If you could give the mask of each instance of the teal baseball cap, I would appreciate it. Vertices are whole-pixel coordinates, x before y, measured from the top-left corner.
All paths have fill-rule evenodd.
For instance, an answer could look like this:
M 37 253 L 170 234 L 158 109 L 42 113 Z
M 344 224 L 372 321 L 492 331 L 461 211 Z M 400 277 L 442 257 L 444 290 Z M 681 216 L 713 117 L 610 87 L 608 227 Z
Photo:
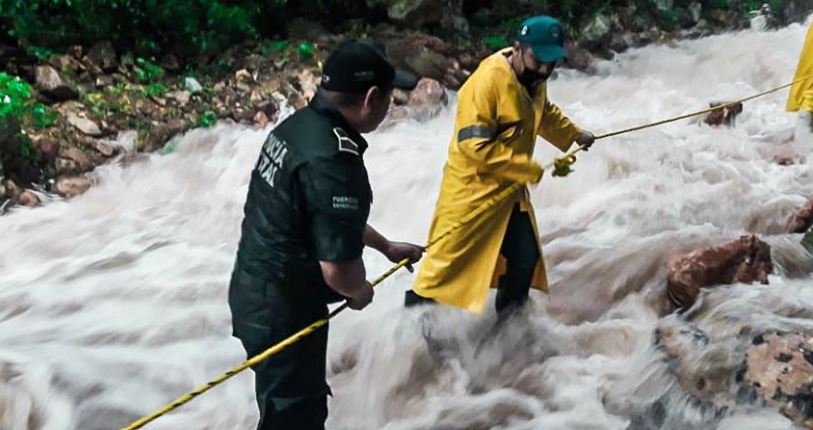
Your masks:
M 567 56 L 564 47 L 564 28 L 560 21 L 550 16 L 537 16 L 525 20 L 518 29 L 516 39 L 521 43 L 529 44 L 536 58 L 542 62 L 553 62 L 565 59 Z

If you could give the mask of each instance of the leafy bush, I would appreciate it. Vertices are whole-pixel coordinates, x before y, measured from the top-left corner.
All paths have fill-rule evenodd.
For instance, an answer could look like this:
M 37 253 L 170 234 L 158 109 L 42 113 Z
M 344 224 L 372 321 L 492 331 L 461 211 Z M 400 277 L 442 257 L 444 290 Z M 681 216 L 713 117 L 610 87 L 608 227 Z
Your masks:
M 109 40 L 123 50 L 149 55 L 156 54 L 165 49 L 184 55 L 214 52 L 236 42 L 257 36 L 260 17 L 281 9 L 287 0 L 266 0 L 262 1 L 240 0 L 0 0 L 0 14 L 12 17 L 13 23 L 12 35 L 34 46 L 44 46 L 62 48 L 78 43 L 88 45 L 104 40 Z
M 57 120 L 58 114 L 51 109 L 35 100 L 32 94 L 32 89 L 29 84 L 17 77 L 12 76 L 4 72 L 0 72 L 0 176 L 4 175 L 4 168 L 11 167 L 17 169 L 21 164 L 26 165 L 33 164 L 39 158 L 28 136 L 22 132 L 20 127 L 33 128 L 44 128 L 53 125 Z
M 4 72 L 0 72 L 0 121 L 15 122 L 25 127 L 44 128 L 53 125 L 57 119 L 57 114 L 52 110 L 34 99 L 31 86 L 20 78 L 12 76 Z

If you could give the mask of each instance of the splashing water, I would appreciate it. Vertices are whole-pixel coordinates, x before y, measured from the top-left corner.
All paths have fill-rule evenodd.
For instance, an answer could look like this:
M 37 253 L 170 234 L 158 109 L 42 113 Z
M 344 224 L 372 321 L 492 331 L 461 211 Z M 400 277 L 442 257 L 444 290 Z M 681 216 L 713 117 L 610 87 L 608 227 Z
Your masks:
M 546 178 L 532 192 L 538 211 L 552 291 L 548 297 L 533 292 L 530 309 L 498 327 L 492 308 L 482 317 L 443 307 L 404 310 L 400 304 L 413 276 L 400 272 L 378 289 L 374 305 L 362 312 L 346 312 L 332 322 L 328 373 L 333 392 L 328 429 L 647 429 L 651 428 L 784 429 L 793 425 L 774 410 L 750 403 L 720 410 L 700 405 L 684 389 L 653 340 L 655 329 L 681 328 L 687 323 L 679 317 L 662 315 L 667 259 L 679 252 L 735 238 L 748 231 L 759 234 L 772 245 L 777 271 L 768 287 L 742 285 L 715 289 L 701 297 L 692 323 L 710 335 L 711 347 L 687 353 L 685 365 L 699 373 L 728 372 L 742 362 L 741 331 L 813 330 L 813 316 L 801 310 L 813 306 L 807 258 L 795 235 L 782 234 L 786 218 L 813 193 L 813 165 L 804 161 L 813 142 L 793 141 L 796 118 L 783 110 L 787 91 L 748 103 L 734 128 L 713 128 L 691 120 L 602 141 L 575 163 L 576 172 L 565 178 Z M 231 337 L 226 293 L 250 170 L 267 131 L 220 125 L 186 134 L 173 155 L 153 155 L 129 166 L 109 165 L 96 169 L 99 184 L 79 198 L 34 209 L 20 208 L 0 221 L 0 429 L 109 429 L 122 426 L 244 360 L 240 343 Z M 795 25 L 773 32 L 748 31 L 634 50 L 601 64 L 595 77 L 565 70 L 550 84 L 551 98 L 578 124 L 600 133 L 703 108 L 708 102 L 738 98 L 791 80 L 806 27 Z M 375 194 L 371 223 L 393 240 L 425 241 L 453 123 L 453 108 L 425 124 L 403 123 L 368 136 L 372 146 L 366 158 Z M 243 373 L 148 427 L 154 429 L 250 429 L 257 421 L 252 372 Z M 384 271 L 390 264 L 372 251 L 364 255 L 371 275 Z M 546 162 L 558 154 L 541 140 L 536 158 Z M 774 157 L 791 157 L 801 162 L 780 167 Z

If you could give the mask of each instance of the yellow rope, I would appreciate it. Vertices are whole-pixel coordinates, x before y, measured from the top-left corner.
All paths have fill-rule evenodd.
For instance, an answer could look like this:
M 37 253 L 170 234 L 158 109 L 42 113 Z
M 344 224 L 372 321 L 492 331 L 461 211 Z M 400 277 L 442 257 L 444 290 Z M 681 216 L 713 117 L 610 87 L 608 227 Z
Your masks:
M 702 115 L 739 104 L 777 92 L 813 77 L 813 74 L 795 80 L 789 83 L 734 101 L 725 104 L 663 120 L 620 130 L 595 136 L 595 140 L 599 140 L 666 124 Z M 576 160 L 575 155 L 586 148 L 582 146 L 578 147 L 544 166 L 544 169 L 547 170 L 553 167 L 555 176 L 564 176 L 573 171 L 569 168 Z
M 324 326 L 333 318 L 348 307 L 346 303 L 332 311 L 327 317 L 317 321 L 297 332 L 280 342 L 207 383 L 180 397 L 150 414 L 122 428 L 121 430 L 135 430 L 176 409 L 246 369 L 262 362 Z M 785 85 L 736 101 L 712 108 L 648 124 L 596 136 L 597 140 L 657 126 L 704 114 L 770 94 L 791 86 L 807 78 L 805 77 Z M 425 248 L 430 248 L 496 204 L 509 197 L 522 188 L 524 184 L 517 183 L 510 186 L 487 201 L 458 222 L 454 223 L 449 229 L 428 243 Z M 585 149 L 581 146 L 545 166 L 545 171 L 556 166 L 558 170 L 564 167 L 568 168 L 575 160 L 575 154 Z M 407 265 L 409 261 L 404 259 L 370 283 L 374 288 L 401 268 Z

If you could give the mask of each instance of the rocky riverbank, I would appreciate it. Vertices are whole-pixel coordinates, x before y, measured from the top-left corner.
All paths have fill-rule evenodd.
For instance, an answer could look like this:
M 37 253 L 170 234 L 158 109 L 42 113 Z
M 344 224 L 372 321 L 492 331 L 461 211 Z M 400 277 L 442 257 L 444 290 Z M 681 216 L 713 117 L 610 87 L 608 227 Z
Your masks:
M 92 181 L 86 174 L 99 165 L 120 159 L 126 153 L 159 151 L 175 136 L 195 127 L 206 127 L 223 120 L 262 127 L 275 120 L 281 106 L 303 107 L 318 85 L 320 64 L 333 47 L 345 40 L 366 37 L 381 42 L 395 63 L 428 79 L 412 94 L 397 94 L 389 123 L 411 117 L 425 121 L 446 102 L 445 89 L 458 89 L 482 58 L 511 41 L 508 32 L 505 37 L 442 38 L 422 31 L 405 29 L 397 24 L 405 18 L 396 14 L 390 23 L 381 23 L 339 34 L 332 33 L 318 23 L 300 19 L 288 24 L 288 40 L 248 40 L 214 56 L 198 59 L 202 66 L 192 67 L 170 54 L 159 58 L 143 58 L 119 51 L 108 41 L 89 46 L 73 46 L 63 53 L 33 55 L 13 40 L 0 41 L 0 61 L 6 86 L 29 86 L 22 91 L 38 121 L 4 121 L 0 130 L 0 213 L 15 204 L 37 205 L 43 193 L 54 193 L 70 199 L 90 187 Z M 748 25 L 748 21 L 731 11 L 704 10 L 694 3 L 685 8 L 669 9 L 672 2 L 656 2 L 655 10 L 674 10 L 677 21 L 670 32 L 647 20 L 635 6 L 595 15 L 578 29 L 578 38 L 568 43 L 569 66 L 590 73 L 595 58 L 606 58 L 630 48 L 653 43 L 669 43 L 677 38 L 695 37 Z M 431 20 L 457 22 L 470 35 L 477 33 L 455 14 L 440 15 Z M 497 10 L 492 9 L 473 15 L 482 20 L 498 20 Z

